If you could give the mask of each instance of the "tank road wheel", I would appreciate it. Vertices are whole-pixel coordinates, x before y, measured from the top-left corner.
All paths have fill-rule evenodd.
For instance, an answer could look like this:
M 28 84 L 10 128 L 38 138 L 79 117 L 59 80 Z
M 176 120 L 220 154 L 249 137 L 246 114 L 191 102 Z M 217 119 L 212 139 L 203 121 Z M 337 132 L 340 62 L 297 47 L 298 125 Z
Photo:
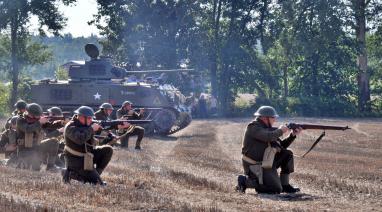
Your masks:
M 166 134 L 170 131 L 176 120 L 176 115 L 172 111 L 165 109 L 161 110 L 160 110 L 153 119 L 155 132 L 159 134 Z
M 153 135 L 154 133 L 155 127 L 155 123 L 152 122 L 146 125 L 143 126 L 141 126 L 145 128 L 145 135 Z

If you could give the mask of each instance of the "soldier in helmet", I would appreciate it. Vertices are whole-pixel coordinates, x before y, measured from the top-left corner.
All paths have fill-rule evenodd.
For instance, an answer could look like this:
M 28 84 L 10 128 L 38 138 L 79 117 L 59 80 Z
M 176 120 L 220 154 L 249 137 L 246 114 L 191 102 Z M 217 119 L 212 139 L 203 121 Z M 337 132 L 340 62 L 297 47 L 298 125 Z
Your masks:
M 50 138 L 54 137 L 58 137 L 62 135 L 63 133 L 64 128 L 65 124 L 65 121 L 62 110 L 58 107 L 52 107 L 47 110 L 48 111 L 48 115 L 47 122 L 43 125 L 43 129 L 45 133 L 45 137 Z
M 300 191 L 300 189 L 294 187 L 289 184 L 289 174 L 294 172 L 293 152 L 287 149 L 289 145 L 293 142 L 302 129 L 300 128 L 291 132 L 288 137 L 283 140 L 279 138 L 290 131 L 286 126 L 281 126 L 277 128 L 273 128 L 272 126 L 276 121 L 278 115 L 274 108 L 270 106 L 261 106 L 255 113 L 255 120 L 248 124 L 244 136 L 242 151 L 242 161 L 245 175 L 238 175 L 238 181 L 237 190 L 244 193 L 247 188 L 255 188 L 258 193 L 273 193 L 275 194 L 283 192 L 290 193 L 294 193 Z M 280 176 L 278 175 L 277 168 L 281 168 Z
M 15 157 L 15 160 L 18 167 L 23 168 L 31 168 L 36 171 L 40 170 L 41 163 L 43 162 L 47 164 L 46 169 L 49 171 L 58 171 L 57 167 L 54 165 L 56 158 L 58 147 L 58 143 L 57 139 L 52 138 L 43 140 L 42 125 L 46 124 L 47 120 L 45 117 L 41 116 L 43 112 L 41 106 L 35 103 L 32 103 L 27 105 L 25 113 L 19 116 L 16 122 L 17 146 L 18 150 L 16 154 L 12 154 L 11 157 Z
M 62 112 L 61 108 L 57 107 L 52 107 L 47 110 L 48 114 L 48 119 L 46 123 L 42 125 L 42 126 L 44 133 L 44 137 L 47 138 L 54 138 L 58 140 L 59 141 L 57 155 L 55 164 L 59 166 L 60 167 L 64 167 L 64 163 L 63 152 L 65 144 L 64 145 L 63 137 L 64 127 L 66 123 L 68 120 L 64 118 L 63 112 Z
M 14 105 L 15 109 L 12 113 L 12 115 L 6 122 L 4 129 L 5 130 L 9 128 L 11 118 L 14 116 L 18 116 L 23 114 L 26 110 L 27 103 L 23 100 L 18 100 Z
M 96 120 L 106 121 L 110 121 L 112 120 L 111 117 L 110 117 L 114 109 L 112 105 L 109 103 L 103 103 L 99 108 L 99 110 L 95 112 L 95 114 L 94 115 Z M 113 135 L 109 129 L 108 131 L 96 132 L 97 136 L 99 134 L 103 134 L 105 135 L 105 139 L 104 139 L 99 143 L 102 144 L 109 144 L 112 142 L 116 141 L 118 139 L 114 134 Z M 130 127 L 130 125 L 128 122 L 124 122 L 123 125 L 118 125 L 118 129 L 126 129 Z
M 16 123 L 18 116 L 14 116 L 10 119 L 10 123 L 8 127 L 5 131 L 1 133 L 0 138 L 0 153 L 4 153 L 5 154 L 5 158 L 9 158 L 9 157 L 12 153 L 16 151 L 17 147 L 16 138 Z
M 111 120 L 111 118 L 110 117 L 114 109 L 112 105 L 109 103 L 104 103 L 102 104 L 101 104 L 98 111 L 96 111 L 94 115 L 96 120 L 102 120 L 106 121 L 107 120 Z
M 104 184 L 100 176 L 110 161 L 113 153 L 112 147 L 108 145 L 99 146 L 95 146 L 94 133 L 102 128 L 98 123 L 93 123 L 93 119 L 94 113 L 93 109 L 87 106 L 81 106 L 75 111 L 75 115 L 70 122 L 67 123 L 64 130 L 65 146 L 64 153 L 65 151 L 65 160 L 66 170 L 63 174 L 63 178 L 64 182 L 69 183 L 71 179 L 76 179 L 86 183 L 87 182 L 94 184 Z
M 137 150 L 141 150 L 141 142 L 143 138 L 144 134 L 145 131 L 143 127 L 132 125 L 130 125 L 127 129 L 123 129 L 119 130 L 120 135 L 122 135 L 121 138 L 121 146 L 127 148 L 128 146 L 128 141 L 130 136 L 138 135 L 137 136 L 137 138 L 135 148 Z M 117 110 L 117 118 L 120 119 L 127 119 L 135 120 L 140 119 L 143 117 L 144 109 L 140 109 L 139 112 L 135 111 L 132 107 L 132 103 L 129 101 L 124 101 L 121 108 Z

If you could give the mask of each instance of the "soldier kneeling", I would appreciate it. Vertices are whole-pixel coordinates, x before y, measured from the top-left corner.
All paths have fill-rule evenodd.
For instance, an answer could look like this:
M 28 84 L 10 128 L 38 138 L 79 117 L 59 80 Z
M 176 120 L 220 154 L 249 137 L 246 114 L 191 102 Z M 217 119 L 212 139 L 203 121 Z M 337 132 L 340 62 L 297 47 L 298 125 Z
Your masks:
M 57 167 L 54 165 L 56 158 L 58 147 L 58 143 L 57 139 L 48 139 L 42 140 L 42 125 L 48 121 L 45 117 L 41 117 L 42 113 L 42 109 L 39 105 L 35 103 L 27 104 L 26 112 L 18 117 L 16 123 L 16 133 L 17 151 L 13 152 L 7 165 L 11 165 L 20 168 L 24 168 L 28 169 L 31 168 L 36 171 L 39 171 L 42 163 L 45 162 L 47 163 L 46 170 L 51 171 L 58 171 Z
M 66 170 L 63 173 L 63 179 L 65 183 L 69 183 L 71 178 L 86 183 L 105 185 L 100 176 L 110 161 L 113 153 L 112 147 L 108 145 L 97 146 L 94 137 L 94 133 L 100 129 L 100 125 L 93 123 L 92 117 L 94 116 L 94 112 L 92 108 L 86 106 L 82 106 L 75 111 L 75 115 L 71 121 L 67 123 L 64 130 L 65 146 L 64 150 Z
M 277 194 L 282 192 L 293 193 L 300 191 L 300 189 L 294 187 L 289 184 L 289 174 L 294 172 L 293 152 L 287 149 L 289 145 L 293 142 L 302 129 L 301 128 L 294 130 L 284 141 L 278 138 L 290 130 L 285 126 L 281 126 L 278 128 L 273 128 L 272 126 L 278 116 L 274 108 L 269 106 L 262 106 L 255 112 L 256 119 L 248 125 L 244 137 L 242 151 L 242 160 L 245 176 L 242 175 L 238 176 L 238 184 L 236 188 L 239 191 L 244 193 L 247 188 L 255 188 L 258 193 L 264 193 Z M 276 169 L 281 168 L 280 178 Z
M 121 147 L 127 148 L 128 146 L 129 137 L 132 136 L 137 135 L 137 138 L 135 148 L 137 150 L 141 150 L 141 142 L 144 136 L 145 130 L 143 127 L 138 126 L 134 125 L 130 125 L 127 129 L 125 128 L 119 130 L 119 134 L 121 137 Z M 132 107 L 132 103 L 129 101 L 124 101 L 121 108 L 117 110 L 117 118 L 119 119 L 134 120 L 138 120 L 142 118 L 143 116 L 144 110 L 140 108 L 139 112 L 135 111 Z

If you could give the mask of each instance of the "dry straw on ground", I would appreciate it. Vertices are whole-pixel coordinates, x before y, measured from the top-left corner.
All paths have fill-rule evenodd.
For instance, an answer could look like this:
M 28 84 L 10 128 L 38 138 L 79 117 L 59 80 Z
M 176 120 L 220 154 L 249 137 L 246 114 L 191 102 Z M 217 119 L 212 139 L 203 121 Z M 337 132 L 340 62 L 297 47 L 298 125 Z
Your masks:
M 291 181 L 302 188 L 303 193 L 295 196 L 285 195 L 258 195 L 253 190 L 244 195 L 234 192 L 237 174 L 242 173 L 240 155 L 242 135 L 248 120 L 210 120 L 206 121 L 196 120 L 186 129 L 168 138 L 148 138 L 144 140 L 143 151 L 139 152 L 132 150 L 116 150 L 111 163 L 102 176 L 108 183 L 107 187 L 85 185 L 74 182 L 70 185 L 63 184 L 59 174 L 19 170 L 0 166 L 0 211 L 68 211 L 114 211 L 137 210 L 172 211 L 238 211 L 277 210 L 290 211 L 311 210 L 362 211 L 382 210 L 382 146 L 379 134 L 382 127 L 380 120 L 368 121 L 300 119 L 292 120 L 297 122 L 345 125 L 354 126 L 356 130 L 341 132 L 329 132 L 320 144 L 305 158 L 296 158 L 296 171 Z M 315 131 L 305 131 L 292 146 L 296 155 L 301 155 L 321 132 Z

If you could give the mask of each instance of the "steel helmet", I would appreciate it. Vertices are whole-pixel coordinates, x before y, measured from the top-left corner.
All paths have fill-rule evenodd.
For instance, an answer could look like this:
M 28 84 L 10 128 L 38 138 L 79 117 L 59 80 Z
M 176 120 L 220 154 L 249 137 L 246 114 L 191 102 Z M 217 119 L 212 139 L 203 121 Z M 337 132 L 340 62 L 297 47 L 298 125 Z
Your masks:
M 279 116 L 274 108 L 270 106 L 261 106 L 254 114 L 254 116 L 258 117 L 262 116 L 260 117 L 272 117 L 276 118 L 279 117 Z
M 87 106 L 82 106 L 80 107 L 76 110 L 74 112 L 75 114 L 84 116 L 88 117 L 92 117 L 94 116 L 94 112 L 92 108 Z

